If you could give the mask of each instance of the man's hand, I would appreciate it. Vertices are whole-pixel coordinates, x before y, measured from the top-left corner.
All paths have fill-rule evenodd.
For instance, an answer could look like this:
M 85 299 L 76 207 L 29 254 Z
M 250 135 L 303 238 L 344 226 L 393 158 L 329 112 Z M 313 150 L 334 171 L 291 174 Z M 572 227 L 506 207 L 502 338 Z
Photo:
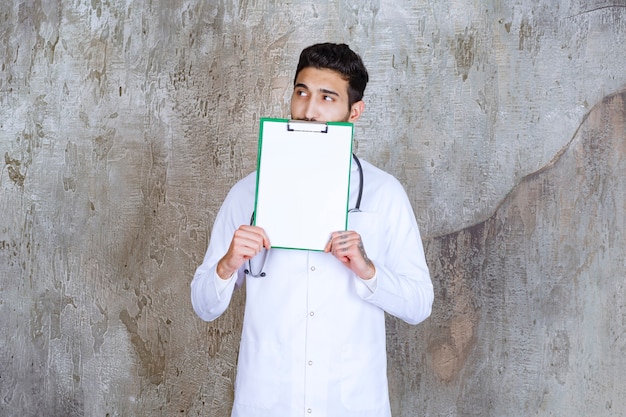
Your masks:
M 243 263 L 257 255 L 263 248 L 269 250 L 271 245 L 267 236 L 264 230 L 258 226 L 242 225 L 235 231 L 229 248 L 227 252 L 218 262 L 216 269 L 218 276 L 223 279 L 228 279 Z
M 368 280 L 374 277 L 376 272 L 375 266 L 367 256 L 360 235 L 354 231 L 340 231 L 331 233 L 331 237 L 324 250 L 325 252 L 329 252 L 362 279 Z

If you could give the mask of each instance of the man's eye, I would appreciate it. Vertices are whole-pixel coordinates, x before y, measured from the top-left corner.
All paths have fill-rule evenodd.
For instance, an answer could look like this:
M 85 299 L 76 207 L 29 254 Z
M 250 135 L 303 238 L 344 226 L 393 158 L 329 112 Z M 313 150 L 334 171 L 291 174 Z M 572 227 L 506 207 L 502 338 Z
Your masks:
M 323 100 L 326 101 L 333 101 L 333 97 L 329 96 L 330 95 L 325 95 L 324 97 L 323 95 Z
M 305 91 L 301 90 L 300 91 L 296 91 L 296 95 L 300 97 L 303 97 L 307 95 Z

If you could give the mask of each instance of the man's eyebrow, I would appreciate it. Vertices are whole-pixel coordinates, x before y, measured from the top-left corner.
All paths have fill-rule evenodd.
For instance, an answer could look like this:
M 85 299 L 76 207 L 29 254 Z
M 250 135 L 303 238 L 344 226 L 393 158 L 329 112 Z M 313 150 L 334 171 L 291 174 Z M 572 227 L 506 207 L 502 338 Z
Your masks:
M 332 95 L 339 97 L 339 94 L 336 92 L 335 91 L 322 88 L 321 88 L 318 90 L 322 93 Z
M 336 91 L 323 88 L 320 88 L 318 91 L 322 93 L 339 97 L 339 93 L 336 92 Z M 302 83 L 298 83 L 294 85 L 294 89 L 297 88 L 303 88 L 309 90 L 309 88 L 306 84 Z

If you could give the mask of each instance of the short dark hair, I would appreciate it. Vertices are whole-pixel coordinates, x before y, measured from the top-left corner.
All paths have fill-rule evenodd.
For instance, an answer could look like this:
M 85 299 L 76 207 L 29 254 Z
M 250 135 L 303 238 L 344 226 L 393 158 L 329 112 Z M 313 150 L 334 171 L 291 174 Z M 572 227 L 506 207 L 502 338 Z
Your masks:
M 348 92 L 349 106 L 362 99 L 369 77 L 365 66 L 360 56 L 349 48 L 347 44 L 324 43 L 320 43 L 309 46 L 301 52 L 294 79 L 294 86 L 298 75 L 301 70 L 308 67 L 313 67 L 319 69 L 329 69 L 338 72 L 348 83 Z

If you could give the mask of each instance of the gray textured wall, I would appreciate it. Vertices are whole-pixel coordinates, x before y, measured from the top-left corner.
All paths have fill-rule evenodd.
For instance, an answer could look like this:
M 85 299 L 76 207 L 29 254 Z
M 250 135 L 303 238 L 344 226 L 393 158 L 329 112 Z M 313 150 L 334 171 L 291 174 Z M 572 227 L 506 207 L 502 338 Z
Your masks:
M 226 192 L 237 179 L 254 169 L 259 116 L 286 117 L 294 67 L 299 50 L 311 43 L 326 40 L 347 42 L 361 53 L 370 71 L 366 113 L 357 126 L 356 144 L 359 155 L 396 175 L 406 187 L 421 227 L 436 290 L 433 317 L 415 328 L 388 317 L 389 370 L 392 405 L 395 416 L 625 416 L 626 231 L 626 4 L 623 0 L 445 1 L 279 1 L 162 1 L 11 0 L 0 4 L 0 305 L 0 416 L 227 416 L 230 409 L 243 302 L 239 293 L 227 313 L 211 325 L 196 319 L 189 303 L 189 282 L 206 249 L 213 219 Z

